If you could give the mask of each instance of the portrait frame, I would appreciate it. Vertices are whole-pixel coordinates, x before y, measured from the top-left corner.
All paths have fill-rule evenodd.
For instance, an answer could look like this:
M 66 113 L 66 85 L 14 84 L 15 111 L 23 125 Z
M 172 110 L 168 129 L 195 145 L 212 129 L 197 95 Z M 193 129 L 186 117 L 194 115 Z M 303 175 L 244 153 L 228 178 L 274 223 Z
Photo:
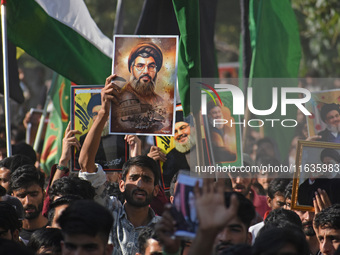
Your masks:
M 209 164 L 230 167 L 241 167 L 243 164 L 243 159 L 242 136 L 241 129 L 240 125 L 230 125 L 231 119 L 235 123 L 240 123 L 241 121 L 240 115 L 236 115 L 232 114 L 233 110 L 233 97 L 231 91 L 223 89 L 218 89 L 220 90 L 216 90 L 222 101 L 222 105 L 220 105 L 218 98 L 211 99 L 211 96 L 207 96 L 206 108 L 209 109 L 209 103 L 212 103 L 214 100 L 214 107 L 218 105 L 221 109 L 223 119 L 226 119 L 228 123 L 224 124 L 223 129 L 229 129 L 228 137 L 233 137 L 233 139 L 228 142 L 228 150 L 235 155 L 235 159 L 229 159 L 221 157 L 222 153 L 216 153 L 214 145 L 214 135 L 219 130 L 214 131 L 214 128 L 209 121 L 208 110 L 206 115 L 201 114 L 203 118 L 204 136 L 206 140 L 206 143 L 209 149 L 208 152 Z M 222 155 L 227 155 L 224 151 Z M 206 92 L 202 91 L 203 94 L 207 94 Z
M 91 117 L 88 111 L 91 98 L 94 105 L 91 111 L 94 111 L 94 107 L 101 105 L 101 99 L 100 97 L 101 89 L 105 86 L 101 85 L 78 85 L 74 86 L 71 86 L 71 129 L 78 130 L 82 133 L 75 135 L 82 145 L 85 139 L 85 137 L 93 123 L 93 117 Z M 108 131 L 108 126 L 106 126 L 107 131 L 103 131 L 99 147 L 95 161 L 103 167 L 103 170 L 108 172 L 121 171 L 123 163 L 129 159 L 129 149 L 127 143 L 122 135 L 110 135 Z M 79 152 L 76 148 L 73 148 L 71 160 L 71 171 L 78 172 L 80 169 L 78 162 Z
M 306 115 L 308 134 L 310 137 L 316 135 L 323 130 L 325 130 L 327 126 L 324 122 L 321 117 L 321 112 L 320 114 L 321 109 L 324 104 L 330 104 L 334 103 L 339 105 L 340 107 L 340 89 L 336 89 L 332 90 L 325 90 L 311 93 L 311 98 L 305 105 L 306 109 L 313 115 L 307 116 Z
M 198 227 L 198 221 L 197 210 L 195 204 L 195 200 L 194 196 L 189 196 L 194 194 L 194 187 L 198 181 L 199 187 L 202 187 L 203 183 L 202 179 L 196 176 L 190 175 L 184 171 L 179 171 L 177 182 L 178 182 L 175 194 L 174 195 L 174 201 L 171 210 L 172 217 L 176 220 L 177 224 L 176 230 L 174 235 L 181 239 L 186 240 L 191 240 L 195 238 Z M 195 214 L 194 219 L 191 218 Z M 191 215 L 192 211 L 193 215 Z
M 113 42 L 113 52 L 112 73 L 116 74 L 123 79 L 115 80 L 114 82 L 119 92 L 118 102 L 116 104 L 112 103 L 110 111 L 110 125 L 109 130 L 110 134 L 120 134 L 151 135 L 174 136 L 174 126 L 176 102 L 177 78 L 178 42 L 178 36 L 168 36 L 114 35 Z M 154 44 L 153 49 L 147 48 L 151 55 L 147 58 L 153 58 L 155 68 L 152 74 L 148 63 L 146 69 L 144 64 L 138 63 L 144 66 L 141 70 L 137 69 L 137 65 L 134 65 L 137 54 L 140 50 L 141 44 L 149 44 Z M 144 75 L 149 81 L 144 81 Z M 146 90 L 153 87 L 150 92 Z M 145 74 L 145 70 L 149 70 L 147 74 Z M 136 90 L 137 86 L 141 89 Z M 157 54 L 152 56 L 156 52 Z
M 336 143 L 324 142 L 311 141 L 299 140 L 297 146 L 296 161 L 294 169 L 293 184 L 291 202 L 291 209 L 305 211 L 314 211 L 314 207 L 310 204 L 299 204 L 298 199 L 303 200 L 301 194 L 303 194 L 302 187 L 306 187 L 307 181 L 312 180 L 317 180 L 325 177 L 319 178 L 323 175 L 333 173 L 335 174 L 340 172 L 340 168 L 339 164 L 334 166 L 334 171 L 331 172 L 326 164 L 322 162 L 320 158 L 321 152 L 325 149 L 331 149 L 336 150 L 340 155 L 340 144 Z M 317 184 L 314 184 L 317 186 L 312 188 L 309 193 L 314 194 L 316 188 L 318 188 Z M 306 199 L 304 197 L 304 200 L 310 200 L 311 196 Z

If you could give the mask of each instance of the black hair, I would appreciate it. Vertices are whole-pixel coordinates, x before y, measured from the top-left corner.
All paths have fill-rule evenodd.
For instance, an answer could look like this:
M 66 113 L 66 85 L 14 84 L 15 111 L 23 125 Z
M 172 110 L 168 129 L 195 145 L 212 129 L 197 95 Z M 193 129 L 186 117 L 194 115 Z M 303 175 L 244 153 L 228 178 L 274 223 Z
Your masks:
M 87 199 L 91 200 L 94 198 L 95 194 L 95 190 L 91 183 L 87 181 L 75 176 L 69 177 L 65 176 L 55 181 L 51 187 L 49 188 L 48 193 L 51 200 L 53 201 L 55 196 L 76 195 L 80 196 L 84 199 Z
M 268 190 L 268 196 L 272 199 L 274 198 L 276 193 L 278 192 L 282 194 L 284 197 L 285 191 L 285 190 L 290 180 L 289 179 L 285 179 L 278 178 L 274 179 L 269 183 Z
M 309 255 L 310 253 L 309 247 L 302 229 L 299 228 L 292 225 L 291 226 L 282 228 L 274 227 L 274 226 L 264 231 L 260 231 L 257 237 L 253 246 L 253 255 L 276 254 L 284 247 L 289 244 L 293 246 L 296 250 L 296 254 L 303 255 Z
M 280 166 L 281 164 L 279 160 L 274 157 L 268 155 L 262 154 L 261 154 L 256 157 L 256 165 L 258 166 L 262 165 L 267 166 Z
M 106 188 L 107 193 L 109 196 L 113 196 L 117 198 L 123 205 L 125 201 L 124 193 L 120 191 L 119 184 L 118 182 L 108 182 Z
M 20 143 L 12 145 L 12 154 L 14 155 L 21 154 L 19 155 L 24 155 L 31 159 L 34 162 L 36 162 L 37 158 L 36 157 L 36 153 L 31 145 L 27 144 L 23 142 Z
M 314 221 L 314 225 L 317 230 L 319 227 L 324 228 L 340 229 L 340 204 L 333 204 L 333 205 L 321 211 L 315 215 Z
M 279 227 L 283 226 L 284 225 L 283 222 L 288 222 L 295 225 L 297 227 L 302 228 L 302 222 L 300 218 L 294 211 L 288 210 L 281 208 L 277 208 L 279 209 L 272 210 L 268 215 L 264 221 L 265 226 L 266 225 L 268 224 L 275 225 L 275 224 Z
M 122 180 L 125 181 L 126 181 L 126 177 L 131 167 L 134 166 L 144 167 L 149 169 L 153 172 L 154 176 L 154 185 L 157 185 L 159 182 L 159 168 L 156 162 L 151 158 L 147 156 L 137 156 L 132 158 L 131 158 L 124 163 L 122 169 Z
M 7 157 L 0 161 L 0 167 L 4 167 L 8 169 L 13 173 L 15 170 L 21 166 L 26 165 L 34 165 L 35 163 L 35 161 L 24 155 L 20 154 L 17 154 L 9 157 Z
M 76 235 L 81 234 L 88 235 L 93 237 L 99 234 L 105 243 L 107 243 L 109 236 L 113 223 L 113 217 L 111 213 L 108 209 L 97 203 L 91 200 L 78 200 L 71 203 L 63 212 L 57 221 L 60 226 L 62 230 L 63 235 Z
M 55 215 L 55 208 L 62 205 L 67 205 L 74 201 L 83 199 L 85 199 L 80 196 L 76 195 L 69 194 L 71 195 L 66 195 L 59 198 L 54 201 L 53 200 L 49 206 L 47 214 L 48 224 L 50 227 L 52 224 L 52 222 Z
M 4 229 L 5 230 L 10 230 L 12 234 L 15 230 L 20 230 L 22 226 L 22 223 L 20 219 L 19 221 L 18 215 L 14 207 L 8 203 L 6 202 L 0 201 L 0 227 Z
M 237 197 L 239 204 L 237 214 L 238 217 L 247 228 L 249 228 L 252 220 L 255 218 L 256 214 L 255 209 L 251 201 L 245 197 L 245 196 L 238 192 L 225 192 L 225 204 L 227 208 L 228 206 L 229 208 L 231 195 L 235 194 Z
M 6 196 L 6 189 L 2 186 L 0 184 L 0 197 L 4 196 L 5 194 Z
M 140 232 L 138 238 L 138 245 L 139 251 L 141 254 L 145 254 L 145 251 L 147 247 L 147 241 L 152 238 L 158 241 L 159 241 L 158 237 L 156 236 L 155 231 L 153 228 L 149 227 L 144 227 Z
M 45 175 L 41 172 L 36 169 L 35 166 L 31 165 L 25 165 L 18 168 L 11 174 L 10 185 L 12 191 L 15 190 L 22 188 L 26 188 L 34 184 L 38 184 L 43 190 L 44 186 L 45 180 Z
M 288 198 L 291 199 L 292 194 L 293 180 L 290 180 L 285 189 L 285 190 L 284 194 L 286 200 Z
M 29 248 L 35 252 L 37 252 L 41 247 L 52 248 L 52 254 L 62 253 L 61 252 L 61 242 L 63 238 L 62 235 L 61 230 L 56 228 L 43 228 L 45 229 L 40 229 L 33 232 L 27 245 L 28 249 Z
M 220 255 L 247 255 L 251 254 L 252 250 L 252 247 L 250 245 L 246 244 L 236 244 L 231 246 L 221 251 Z
M 0 254 L 3 255 L 34 255 L 36 254 L 27 247 L 22 245 L 18 245 L 18 243 L 14 241 L 0 238 Z

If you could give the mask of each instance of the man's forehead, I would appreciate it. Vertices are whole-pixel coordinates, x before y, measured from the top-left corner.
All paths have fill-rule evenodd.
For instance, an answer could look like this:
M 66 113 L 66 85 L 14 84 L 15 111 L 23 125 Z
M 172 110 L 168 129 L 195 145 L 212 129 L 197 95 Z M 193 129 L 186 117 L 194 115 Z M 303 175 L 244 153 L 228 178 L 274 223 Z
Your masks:
M 235 216 L 226 226 L 225 228 L 238 227 L 242 228 L 243 229 L 247 229 L 246 225 L 244 224 L 238 216 Z
M 317 230 L 318 234 L 321 235 L 335 235 L 340 236 L 340 229 L 337 229 L 326 226 L 322 227 L 323 226 L 319 226 L 319 228 Z
M 41 191 L 42 193 L 42 189 L 38 184 L 34 183 L 25 187 L 20 188 L 13 191 L 13 192 L 18 193 L 30 192 Z
M 151 176 L 153 177 L 154 175 L 151 169 L 147 167 L 133 165 L 129 168 L 128 175 L 144 175 Z
M 146 62 L 151 63 L 155 63 L 155 61 L 153 57 L 151 56 L 145 58 L 140 56 L 137 56 L 135 60 L 135 64 L 140 63 L 144 63 Z
M 0 167 L 0 175 L 3 174 L 9 174 L 10 172 L 10 170 L 8 168 L 4 167 Z

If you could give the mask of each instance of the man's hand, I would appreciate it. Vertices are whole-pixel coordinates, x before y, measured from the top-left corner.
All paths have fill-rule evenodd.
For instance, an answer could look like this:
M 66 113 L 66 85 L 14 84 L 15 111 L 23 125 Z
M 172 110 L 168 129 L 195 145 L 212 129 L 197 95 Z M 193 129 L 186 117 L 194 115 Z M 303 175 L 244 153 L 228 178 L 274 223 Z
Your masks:
M 105 82 L 105 87 L 102 89 L 101 94 L 101 98 L 102 106 L 101 110 L 105 111 L 103 112 L 105 113 L 109 113 L 111 101 L 117 105 L 119 104 L 120 90 L 122 89 L 114 83 L 113 84 L 114 79 L 118 76 L 115 74 L 113 74 L 108 77 Z
M 176 230 L 176 222 L 171 215 L 170 210 L 172 205 L 168 204 L 164 207 L 164 211 L 162 215 L 162 219 L 156 224 L 155 229 L 155 230 L 160 242 L 164 248 L 164 250 L 168 253 L 175 253 L 179 250 L 180 246 L 180 240 L 173 238 L 173 236 Z
M 151 146 L 149 153 L 146 155 L 149 157 L 155 160 L 155 161 L 159 160 L 163 162 L 167 161 L 166 154 L 162 152 L 160 148 L 156 146 Z
M 65 134 L 63 139 L 62 152 L 61 157 L 59 161 L 59 165 L 62 166 L 67 166 L 71 158 L 72 154 L 72 146 L 76 147 L 79 151 L 81 146 L 79 141 L 76 139 L 75 135 L 77 134 L 81 134 L 81 132 L 77 130 L 71 130 L 71 123 L 70 121 L 65 131 Z
M 316 214 L 325 209 L 331 206 L 332 205 L 327 193 L 326 192 L 325 190 L 321 190 L 320 187 L 315 194 L 315 198 L 313 201 L 313 202 L 315 213 Z
M 125 135 L 124 139 L 126 140 L 129 145 L 130 151 L 130 157 L 134 157 L 140 155 L 141 155 L 141 140 L 139 139 L 137 135 Z
M 306 141 L 317 141 L 321 139 L 323 137 L 319 135 L 313 135 L 315 136 L 310 136 L 306 138 Z
M 238 205 L 238 201 L 236 195 L 231 196 L 230 204 L 229 208 L 226 207 L 225 202 L 225 194 L 224 180 L 222 179 L 218 181 L 215 186 L 213 179 L 204 179 L 202 188 L 200 188 L 197 181 L 194 190 L 195 196 L 196 210 L 198 215 L 199 223 L 199 231 L 207 233 L 218 234 L 228 223 L 231 220 L 237 215 Z

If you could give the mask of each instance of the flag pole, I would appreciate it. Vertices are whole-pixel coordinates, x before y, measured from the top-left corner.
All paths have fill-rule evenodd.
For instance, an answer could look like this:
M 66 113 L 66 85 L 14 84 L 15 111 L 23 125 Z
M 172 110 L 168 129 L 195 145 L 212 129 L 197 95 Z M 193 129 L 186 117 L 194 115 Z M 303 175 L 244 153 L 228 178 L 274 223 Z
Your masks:
M 118 34 L 124 33 L 123 32 L 123 12 L 124 4 L 122 0 L 118 0 L 117 2 L 116 11 L 116 15 L 114 23 L 114 28 L 113 35 Z
M 37 132 L 34 143 L 33 148 L 37 153 L 39 146 L 41 138 L 41 135 L 43 131 L 44 125 L 46 119 L 47 113 L 47 109 L 49 104 L 51 100 L 51 95 L 55 89 L 57 81 L 57 75 L 54 71 L 53 76 L 51 86 L 48 93 L 45 103 L 42 115 L 40 119 L 40 120 Z
M 3 54 L 3 69 L 4 95 L 5 117 L 6 133 L 6 137 L 7 157 L 8 157 L 12 155 L 11 141 L 11 129 L 10 112 L 9 91 L 9 82 L 8 61 L 8 57 L 7 36 L 6 11 L 6 0 L 1 0 L 1 20 L 2 34 L 2 38 L 3 48 L 2 46 Z

